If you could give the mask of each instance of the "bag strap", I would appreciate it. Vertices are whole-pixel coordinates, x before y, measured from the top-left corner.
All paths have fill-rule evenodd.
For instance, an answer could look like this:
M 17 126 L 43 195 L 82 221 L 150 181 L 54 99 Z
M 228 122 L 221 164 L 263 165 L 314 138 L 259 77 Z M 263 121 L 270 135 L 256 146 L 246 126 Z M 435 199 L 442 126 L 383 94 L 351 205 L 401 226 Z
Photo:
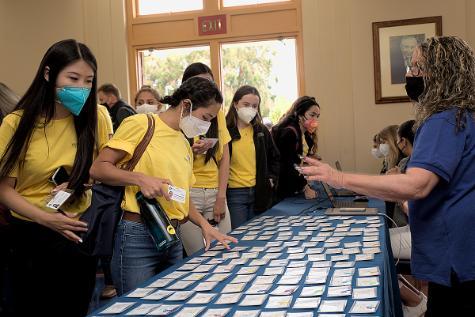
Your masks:
M 150 142 L 150 141 L 153 136 L 155 128 L 155 120 L 151 114 L 147 114 L 148 122 L 148 127 L 146 132 L 143 138 L 134 151 L 134 152 L 131 159 L 122 166 L 121 168 L 128 171 L 132 171 L 133 170 L 145 151 Z

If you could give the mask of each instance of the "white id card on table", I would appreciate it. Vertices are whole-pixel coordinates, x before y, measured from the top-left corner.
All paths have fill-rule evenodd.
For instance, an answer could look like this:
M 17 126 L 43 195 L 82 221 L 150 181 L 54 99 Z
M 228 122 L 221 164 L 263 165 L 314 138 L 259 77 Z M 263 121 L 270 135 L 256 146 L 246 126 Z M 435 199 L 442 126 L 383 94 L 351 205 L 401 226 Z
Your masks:
M 117 302 L 100 312 L 100 314 L 117 314 L 121 313 L 131 306 L 135 304 L 135 302 Z
M 128 312 L 126 315 L 129 316 L 139 315 L 137 316 L 145 315 L 153 310 L 154 310 L 160 306 L 162 304 L 141 304 L 141 305 Z
M 170 199 L 176 201 L 180 203 L 185 203 L 186 196 L 186 192 L 185 189 L 177 187 L 170 185 L 168 185 L 168 193 L 170 197 Z
M 379 301 L 378 300 L 374 301 L 369 301 L 355 300 L 350 310 L 350 313 L 359 314 L 365 313 L 368 314 L 374 313 L 376 312 L 379 305 Z
M 198 307 L 185 307 L 179 312 L 174 316 L 177 317 L 193 317 L 197 315 L 206 308 L 204 306 L 200 306 Z

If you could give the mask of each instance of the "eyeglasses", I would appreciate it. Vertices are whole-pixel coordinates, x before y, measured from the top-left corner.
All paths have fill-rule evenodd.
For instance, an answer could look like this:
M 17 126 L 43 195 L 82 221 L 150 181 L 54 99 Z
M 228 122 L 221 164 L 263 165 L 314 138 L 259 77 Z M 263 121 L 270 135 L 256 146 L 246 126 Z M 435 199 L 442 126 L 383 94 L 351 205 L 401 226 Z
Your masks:
M 422 73 L 418 66 L 409 66 L 406 68 L 406 72 L 411 74 L 413 77 L 417 77 L 421 76 Z

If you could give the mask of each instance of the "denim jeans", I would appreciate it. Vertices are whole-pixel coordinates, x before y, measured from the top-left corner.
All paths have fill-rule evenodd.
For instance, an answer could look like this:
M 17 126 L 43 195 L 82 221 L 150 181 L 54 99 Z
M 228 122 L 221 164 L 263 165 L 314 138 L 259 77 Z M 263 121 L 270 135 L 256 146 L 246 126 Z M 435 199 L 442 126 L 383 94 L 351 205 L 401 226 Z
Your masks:
M 122 219 L 118 225 L 115 240 L 114 250 L 111 264 L 112 276 L 118 295 L 120 296 L 129 291 L 136 288 L 145 281 L 181 260 L 183 251 L 182 244 L 178 244 L 162 252 L 159 252 L 145 225 L 146 224 L 129 221 Z
M 227 188 L 227 203 L 231 218 L 231 226 L 233 230 L 238 227 L 244 223 L 255 217 L 254 207 L 255 197 L 255 191 L 254 187 L 248 187 L 244 188 Z

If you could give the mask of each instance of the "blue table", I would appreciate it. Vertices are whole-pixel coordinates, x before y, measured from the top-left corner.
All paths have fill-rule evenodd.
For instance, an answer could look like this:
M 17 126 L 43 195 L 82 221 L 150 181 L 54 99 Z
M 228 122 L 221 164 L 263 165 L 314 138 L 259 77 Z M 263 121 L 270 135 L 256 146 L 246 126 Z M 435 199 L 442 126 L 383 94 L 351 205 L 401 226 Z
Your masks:
M 330 217 L 324 215 L 325 208 L 329 206 L 327 201 L 307 200 L 299 197 L 284 200 L 263 214 L 235 230 L 234 235 L 241 241 L 230 251 L 222 251 L 219 246 L 214 246 L 208 253 L 201 251 L 159 274 L 143 284 L 139 290 L 153 298 L 157 298 L 166 290 L 173 292 L 178 291 L 177 295 L 186 295 L 181 291 L 191 291 L 200 285 L 208 285 L 208 279 L 221 279 L 228 269 L 230 276 L 219 282 L 209 291 L 198 291 L 185 300 L 172 301 L 166 297 L 159 300 L 149 300 L 142 298 L 126 297 L 135 291 L 117 299 L 95 312 L 94 316 L 99 315 L 107 308 L 118 303 L 133 303 L 118 316 L 124 316 L 143 304 L 151 305 L 143 309 L 152 311 L 160 305 L 181 305 L 169 315 L 179 314 L 184 307 L 205 307 L 198 316 L 204 315 L 208 309 L 229 308 L 228 316 L 233 316 L 235 311 L 249 311 L 258 310 L 265 312 L 264 316 L 278 316 L 277 312 L 285 311 L 292 313 L 314 312 L 313 316 L 319 316 L 318 309 L 309 309 L 293 308 L 304 287 L 326 286 L 320 300 L 348 300 L 344 312 L 347 316 L 355 315 L 349 313 L 354 301 L 351 297 L 328 297 L 329 286 L 336 270 L 340 273 L 346 271 L 346 267 L 335 267 L 335 262 L 339 265 L 347 265 L 355 260 L 355 254 L 348 254 L 349 260 L 329 262 L 332 257 L 344 255 L 340 253 L 322 255 L 319 249 L 335 251 L 339 249 L 350 252 L 359 242 L 361 251 L 364 244 L 370 248 L 371 241 L 362 241 L 364 237 L 376 237 L 381 252 L 375 253 L 372 260 L 354 261 L 354 273 L 350 280 L 352 289 L 357 288 L 356 281 L 361 277 L 359 268 L 379 267 L 379 286 L 376 286 L 376 298 L 366 299 L 370 301 L 379 300 L 380 304 L 374 314 L 358 314 L 362 316 L 402 316 L 395 270 L 385 221 L 379 216 L 370 217 L 360 216 Z M 280 281 L 285 271 L 286 278 L 303 275 L 295 286 L 289 308 L 268 308 L 270 297 L 275 290 L 290 280 Z M 239 306 L 248 291 L 252 292 L 259 289 L 256 278 L 265 273 L 276 278 L 266 292 L 269 297 L 259 306 Z M 240 280 L 250 279 L 242 290 L 243 296 L 234 304 L 216 304 L 226 286 L 236 281 L 236 274 Z M 324 284 L 313 284 L 306 279 L 310 275 L 323 270 L 331 262 Z M 187 304 L 198 293 L 213 293 L 217 295 L 205 304 Z M 384 202 L 370 199 L 369 206 L 384 211 Z M 182 289 L 173 289 L 185 281 L 191 279 L 191 283 Z M 265 272 L 274 272 L 276 267 L 282 267 L 284 271 L 280 274 L 270 274 Z M 232 269 L 227 264 L 238 262 Z M 286 265 L 278 260 L 288 260 Z M 369 219 L 372 223 L 363 223 Z M 332 241 L 318 241 L 323 239 Z

